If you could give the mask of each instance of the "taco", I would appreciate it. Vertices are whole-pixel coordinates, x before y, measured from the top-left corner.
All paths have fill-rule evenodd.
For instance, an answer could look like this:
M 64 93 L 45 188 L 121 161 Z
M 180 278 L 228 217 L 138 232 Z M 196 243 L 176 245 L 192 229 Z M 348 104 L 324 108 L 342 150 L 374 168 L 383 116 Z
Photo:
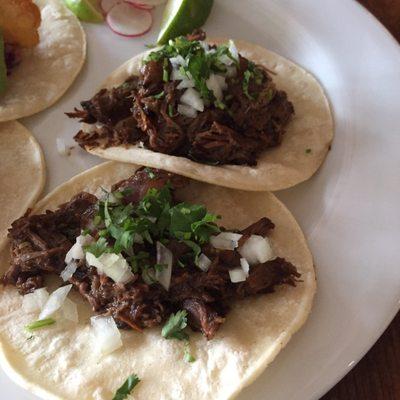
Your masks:
M 132 58 L 109 76 L 98 93 L 90 100 L 81 102 L 82 108 L 66 114 L 84 122 L 82 129 L 75 137 L 76 141 L 89 152 L 104 158 L 160 168 L 195 179 L 224 186 L 246 190 L 277 190 L 287 188 L 307 179 L 319 168 L 329 150 L 333 135 L 333 123 L 328 101 L 321 87 L 314 77 L 296 64 L 259 46 L 242 41 L 214 40 L 205 43 L 203 32 L 187 37 L 180 37 L 166 45 Z
M 0 184 L 2 189 L 0 193 L 0 199 L 2 206 L 0 209 L 0 248 L 7 235 L 7 230 L 13 220 L 23 215 L 27 209 L 32 206 L 36 202 L 44 187 L 46 174 L 43 154 L 39 144 L 24 126 L 17 122 L 13 121 L 9 122 L 0 123 L 0 158 L 1 162 L 0 175 Z
M 0 2 L 0 121 L 14 120 L 34 114 L 49 107 L 59 99 L 71 85 L 79 72 L 84 62 L 86 54 L 86 41 L 84 32 L 77 18 L 66 8 L 61 0 L 9 0 Z
M 126 395 L 141 378 L 133 393 L 135 399 L 230 399 L 258 376 L 302 325 L 309 314 L 315 289 L 313 260 L 301 230 L 290 213 L 273 194 L 238 191 L 194 181 L 160 170 L 111 162 L 100 165 L 73 178 L 40 201 L 31 213 L 14 222 L 10 228 L 8 246 L 0 254 L 5 286 L 0 293 L 0 340 L 2 365 L 14 380 L 43 398 L 60 399 L 110 400 L 117 389 Z

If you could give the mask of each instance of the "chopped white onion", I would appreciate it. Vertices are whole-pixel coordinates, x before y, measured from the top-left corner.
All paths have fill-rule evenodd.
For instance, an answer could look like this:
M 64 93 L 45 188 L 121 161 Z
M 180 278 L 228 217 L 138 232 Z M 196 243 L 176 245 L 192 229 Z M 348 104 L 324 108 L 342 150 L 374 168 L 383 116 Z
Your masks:
M 227 66 L 229 66 L 233 64 L 235 62 L 230 57 L 225 54 L 223 54 L 223 55 L 219 57 L 220 62 L 221 62 Z
M 209 52 L 210 48 L 208 43 L 204 41 L 199 41 L 199 43 L 206 53 Z
M 64 282 L 69 280 L 73 275 L 76 271 L 78 267 L 78 265 L 76 261 L 72 260 L 67 265 L 65 269 L 61 272 L 60 276 L 63 280 Z
M 175 81 L 178 80 L 182 80 L 187 79 L 187 77 L 181 73 L 181 71 L 177 69 L 174 69 L 172 70 L 171 79 Z
M 132 280 L 134 276 L 129 265 L 125 259 L 121 254 L 105 253 L 97 258 L 92 253 L 88 252 L 86 254 L 86 261 L 88 265 L 96 267 L 100 272 L 106 275 L 112 279 L 117 283 L 121 283 L 125 284 Z
M 96 338 L 96 349 L 100 354 L 104 356 L 109 354 L 116 350 L 122 346 L 121 334 L 114 320 L 111 316 L 103 317 L 105 316 L 95 316 L 90 319 L 94 334 Z
M 154 223 L 158 220 L 156 219 L 158 218 L 150 216 L 146 216 L 146 217 L 150 222 Z
M 186 105 L 182 104 L 178 104 L 177 110 L 179 114 L 180 114 L 189 118 L 194 118 L 197 116 L 197 112 L 193 107 Z
M 69 155 L 69 152 L 67 146 L 65 142 L 62 138 L 56 138 L 56 144 L 57 150 L 60 155 L 65 156 Z
M 186 61 L 181 55 L 176 55 L 178 56 L 169 58 L 169 60 L 172 65 L 174 69 L 178 69 L 181 66 L 187 66 L 187 62 Z
M 251 235 L 246 241 L 238 250 L 242 257 L 246 259 L 250 265 L 254 265 L 268 261 L 274 257 L 273 251 L 268 239 L 258 235 Z
M 65 259 L 66 264 L 68 264 L 73 260 L 79 260 L 84 258 L 84 254 L 83 247 L 93 242 L 93 237 L 89 235 L 79 235 L 76 239 L 75 243 L 66 254 Z
M 249 272 L 250 266 L 248 262 L 245 258 L 241 258 L 240 260 L 240 264 L 242 269 L 246 275 L 247 278 L 249 276 Z
M 183 78 L 179 84 L 178 83 L 177 89 L 181 90 L 182 89 L 191 88 L 195 87 L 195 85 L 194 81 L 186 78 L 184 80 Z
M 204 253 L 201 253 L 198 260 L 198 266 L 202 271 L 207 272 L 212 262 Z
M 239 61 L 239 53 L 235 44 L 233 40 L 229 40 L 229 50 L 233 58 L 237 61 Z
M 211 236 L 210 241 L 210 242 L 215 248 L 223 250 L 233 250 L 238 247 L 238 242 L 242 236 L 243 235 L 231 232 L 221 232 L 221 233 L 215 236 Z
M 222 100 L 223 96 L 223 90 L 227 88 L 226 81 L 225 83 L 225 78 L 219 75 L 215 74 L 211 74 L 209 78 L 207 79 L 206 84 L 208 89 L 212 91 L 217 100 Z
M 242 268 L 234 268 L 236 269 L 229 270 L 230 279 L 232 283 L 236 283 L 245 281 L 246 279 L 246 275 Z
M 49 294 L 46 288 L 39 288 L 41 289 L 37 289 L 32 293 L 27 294 L 23 296 L 23 299 L 22 306 L 25 312 L 31 312 L 40 311 L 46 303 L 49 297 Z
M 63 286 L 59 288 L 52 293 L 51 294 L 43 307 L 41 312 L 39 316 L 39 320 L 45 319 L 51 316 L 60 309 L 72 287 L 71 283 L 70 285 Z
M 156 244 L 157 252 L 157 258 L 156 256 L 157 263 L 165 267 L 160 270 L 156 270 L 155 275 L 156 280 L 168 291 L 170 286 L 172 271 L 173 256 L 171 251 L 160 242 L 158 240 Z
M 73 322 L 78 323 L 79 319 L 78 318 L 78 312 L 76 303 L 71 300 L 67 298 L 66 298 L 63 305 L 62 304 L 61 310 L 63 317 L 63 318 Z
M 200 94 L 196 90 L 192 88 L 188 88 L 183 94 L 181 97 L 180 101 L 184 104 L 188 105 L 192 107 L 198 111 L 203 112 L 204 110 L 204 102 L 201 98 Z

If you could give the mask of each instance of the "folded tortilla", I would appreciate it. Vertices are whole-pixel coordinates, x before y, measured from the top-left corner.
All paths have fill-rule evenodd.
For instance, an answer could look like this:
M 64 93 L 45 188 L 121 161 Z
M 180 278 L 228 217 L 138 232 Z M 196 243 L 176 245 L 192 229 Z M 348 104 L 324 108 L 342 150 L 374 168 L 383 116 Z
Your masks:
M 86 40 L 84 31 L 78 19 L 67 9 L 62 0 L 34 0 L 34 3 L 40 8 L 42 21 L 39 30 L 40 41 L 36 47 L 22 50 L 22 62 L 13 69 L 7 80 L 7 87 L 6 92 L 0 95 L 0 122 L 18 119 L 37 113 L 51 106 L 62 96 L 71 85 L 82 68 L 86 55 Z
M 280 146 L 266 150 L 258 159 L 257 166 L 228 165 L 214 166 L 198 163 L 187 158 L 160 153 L 134 145 L 127 147 L 85 148 L 91 153 L 107 159 L 138 164 L 162 169 L 202 181 L 238 189 L 256 191 L 274 191 L 288 188 L 308 179 L 318 170 L 328 153 L 334 134 L 332 117 L 328 100 L 321 86 L 314 76 L 296 64 L 260 46 L 236 39 L 235 44 L 242 55 L 258 64 L 262 65 L 274 73 L 273 78 L 277 88 L 286 92 L 295 109 L 295 116 L 287 127 Z M 100 88 L 110 88 L 121 85 L 131 75 L 138 75 L 144 58 L 149 52 L 145 52 L 130 59 L 110 75 Z M 226 43 L 228 39 L 213 39 L 209 43 L 218 44 Z M 83 130 L 90 130 L 91 125 L 83 124 Z
M 174 340 L 164 340 L 161 335 L 161 327 L 145 330 L 142 334 L 135 331 L 122 330 L 123 347 L 99 360 L 94 357 L 95 340 L 91 332 L 89 317 L 93 314 L 87 304 L 76 291 L 69 296 L 78 304 L 80 322 L 76 325 L 58 322 L 51 327 L 35 332 L 32 339 L 24 329 L 25 325 L 37 319 L 37 314 L 25 312 L 22 308 L 22 298 L 14 287 L 8 286 L 0 290 L 0 358 L 2 366 L 15 381 L 44 399 L 85 400 L 111 400 L 117 389 L 131 373 L 136 373 L 142 380 L 132 393 L 132 398 L 140 400 L 158 399 L 203 400 L 231 399 L 244 387 L 256 379 L 302 325 L 309 314 L 316 286 L 312 257 L 302 231 L 288 210 L 273 194 L 233 190 L 191 180 L 189 186 L 176 192 L 178 198 L 185 201 L 205 204 L 210 211 L 222 216 L 221 224 L 228 228 L 243 228 L 264 216 L 269 216 L 276 226 L 269 237 L 275 253 L 293 263 L 301 274 L 301 280 L 296 287 L 286 286 L 279 287 L 273 294 L 261 295 L 235 302 L 225 322 L 212 340 L 208 341 L 199 333 L 190 333 L 190 348 L 197 361 L 189 364 L 183 360 L 184 343 Z M 98 192 L 100 186 L 108 188 L 113 184 L 132 175 L 138 167 L 134 165 L 111 162 L 102 164 L 77 176 L 59 187 L 39 202 L 34 209 L 35 214 L 54 209 L 80 191 Z M 0 254 L 1 273 L 8 269 L 9 251 L 8 246 Z M 53 276 L 48 284 L 51 290 L 62 281 Z
M 40 146 L 36 140 L 23 125 L 15 121 L 0 123 L 0 184 L 1 188 L 0 195 L 0 248 L 6 237 L 8 228 L 13 221 L 23 215 L 29 207 L 33 206 L 41 193 L 45 183 L 46 173 L 44 157 Z

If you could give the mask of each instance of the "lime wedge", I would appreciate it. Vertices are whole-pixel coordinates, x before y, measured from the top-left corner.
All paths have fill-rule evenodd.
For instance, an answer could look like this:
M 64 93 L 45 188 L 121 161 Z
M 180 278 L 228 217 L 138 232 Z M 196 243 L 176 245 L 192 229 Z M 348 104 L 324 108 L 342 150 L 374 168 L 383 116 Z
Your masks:
M 101 12 L 97 7 L 97 1 L 93 0 L 64 0 L 66 5 L 80 20 L 88 22 L 103 22 L 104 18 Z
M 159 44 L 165 44 L 169 40 L 181 35 L 184 35 L 190 33 L 195 29 L 201 27 L 205 22 L 210 14 L 213 3 L 213 0 L 168 0 L 164 13 L 160 31 L 157 42 Z
M 7 70 L 5 61 L 4 42 L 2 34 L 0 30 L 0 93 L 4 92 L 6 88 L 7 76 Z

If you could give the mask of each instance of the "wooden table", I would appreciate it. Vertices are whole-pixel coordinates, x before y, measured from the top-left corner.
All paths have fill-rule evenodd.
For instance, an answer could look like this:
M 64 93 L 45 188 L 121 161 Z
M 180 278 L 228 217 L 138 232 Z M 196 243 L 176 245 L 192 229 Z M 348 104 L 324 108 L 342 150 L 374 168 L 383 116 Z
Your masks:
M 400 400 L 400 312 L 386 331 L 374 346 L 353 370 L 326 395 L 320 400 Z M 387 27 L 400 43 L 400 0 L 358 0 L 364 5 Z

